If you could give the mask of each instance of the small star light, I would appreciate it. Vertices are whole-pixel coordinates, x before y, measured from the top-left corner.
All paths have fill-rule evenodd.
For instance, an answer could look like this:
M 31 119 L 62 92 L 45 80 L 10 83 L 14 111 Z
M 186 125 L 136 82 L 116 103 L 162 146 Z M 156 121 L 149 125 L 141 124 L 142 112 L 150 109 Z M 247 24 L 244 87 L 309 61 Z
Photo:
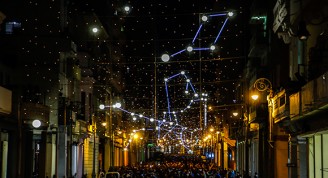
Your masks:
M 210 50 L 213 50 L 211 51 L 215 50 L 215 45 L 211 45 L 210 48 Z
M 144 115 L 140 114 L 139 117 L 142 118 L 143 116 Z
M 190 79 L 188 79 L 185 81 L 189 83 L 190 81 Z
M 188 46 L 187 49 L 188 52 L 192 52 L 193 51 L 193 47 L 192 46 Z
M 186 90 L 185 93 L 188 94 L 189 92 L 190 91 Z
M 133 117 L 133 121 L 137 120 L 136 119 L 136 117 Z
M 164 81 L 167 82 L 169 80 L 166 78 L 164 78 Z
M 168 62 L 170 60 L 170 56 L 168 54 L 164 54 L 161 56 L 161 60 L 164 62 Z
M 150 122 L 154 122 L 154 118 L 150 118 Z
M 228 12 L 228 16 L 231 17 L 235 14 L 232 12 Z
M 181 71 L 181 74 L 184 75 L 185 73 L 185 71 Z

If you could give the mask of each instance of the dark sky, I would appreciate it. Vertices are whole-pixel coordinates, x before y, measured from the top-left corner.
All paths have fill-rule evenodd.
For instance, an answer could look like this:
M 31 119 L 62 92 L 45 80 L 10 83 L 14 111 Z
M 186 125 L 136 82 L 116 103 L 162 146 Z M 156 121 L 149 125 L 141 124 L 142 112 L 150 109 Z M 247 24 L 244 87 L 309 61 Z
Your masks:
M 204 102 L 196 101 L 182 113 L 179 112 L 188 106 L 191 100 L 200 100 L 194 94 L 208 93 L 208 99 L 207 104 L 215 109 L 208 112 L 208 125 L 213 125 L 215 120 L 219 121 L 229 117 L 230 106 L 238 105 L 242 99 L 242 88 L 241 83 L 243 70 L 246 60 L 249 42 L 247 28 L 249 19 L 247 2 L 234 0 L 140 0 L 136 1 L 106 0 L 70 0 L 67 13 L 72 18 L 85 20 L 85 27 L 77 26 L 75 30 L 81 30 L 92 23 L 92 13 L 97 15 L 107 33 L 104 37 L 109 47 L 105 45 L 98 46 L 109 53 L 98 57 L 99 65 L 93 69 L 102 70 L 95 79 L 114 79 L 123 89 L 122 97 L 126 111 L 136 113 L 161 120 L 169 118 L 162 113 L 169 110 L 176 112 L 176 116 L 171 115 L 183 127 L 187 127 L 191 129 L 199 128 L 200 115 L 204 116 L 203 107 Z M 161 61 L 161 55 L 165 53 L 171 55 L 185 49 L 189 45 L 193 45 L 193 48 L 207 48 L 215 42 L 215 51 L 205 50 L 195 50 L 191 52 L 185 51 L 173 56 L 168 62 Z M 168 81 L 166 90 L 164 78 L 168 78 L 176 74 L 180 74 L 183 70 L 186 76 L 180 75 Z M 235 14 L 231 17 L 223 16 L 209 16 L 215 14 L 225 14 L 231 11 Z M 39 31 L 46 28 L 47 18 L 42 18 L 45 24 L 37 22 L 35 24 L 43 26 Z M 195 90 L 194 92 L 189 85 L 189 93 L 185 94 L 187 79 Z M 209 19 L 205 23 L 200 20 L 203 15 L 207 15 Z M 131 9 L 128 14 L 123 9 L 125 5 L 129 5 Z M 203 26 L 196 37 L 196 34 L 201 24 Z M 54 17 L 59 14 L 52 12 Z M 40 15 L 34 12 L 34 16 Z M 90 29 L 85 29 L 86 33 Z M 45 34 L 48 30 L 43 30 Z M 80 40 L 84 41 L 79 35 Z
M 220 117 L 224 107 L 240 103 L 242 71 L 245 63 L 245 57 L 248 43 L 246 27 L 248 21 L 247 14 L 248 8 L 245 2 L 226 0 L 163 0 L 159 1 L 153 0 L 141 1 L 94 1 L 87 3 L 79 0 L 76 4 L 87 12 L 92 11 L 98 14 L 105 28 L 109 30 L 113 46 L 111 53 L 118 56 L 119 60 L 115 65 L 121 69 L 123 78 L 124 91 L 123 95 L 125 107 L 128 111 L 137 113 L 139 112 L 148 117 L 154 117 L 161 119 L 165 116 L 161 113 L 168 109 L 164 79 L 184 71 L 186 75 L 194 86 L 197 93 L 208 92 L 208 105 L 219 108 L 219 110 L 209 114 L 209 120 L 214 121 L 214 117 Z M 193 96 L 185 94 L 186 79 L 180 76 L 168 81 L 168 88 L 171 111 L 179 111 L 188 105 Z M 205 15 L 226 13 L 230 11 L 234 12 L 234 16 L 228 19 L 223 29 L 226 16 L 214 16 L 207 20 L 193 44 L 194 48 L 205 48 L 210 46 L 215 40 L 222 27 L 222 31 L 216 43 L 216 50 L 212 51 L 206 50 L 201 51 L 183 52 L 171 58 L 169 62 L 161 61 L 161 55 L 165 53 L 171 55 L 185 48 L 192 43 L 198 29 L 202 22 L 200 18 Z M 176 114 L 182 122 L 193 122 L 188 124 L 198 126 L 200 102 L 195 102 L 187 112 Z M 124 5 L 129 5 L 131 9 L 130 13 L 125 13 L 123 9 Z M 156 97 L 157 114 L 155 115 L 155 91 Z

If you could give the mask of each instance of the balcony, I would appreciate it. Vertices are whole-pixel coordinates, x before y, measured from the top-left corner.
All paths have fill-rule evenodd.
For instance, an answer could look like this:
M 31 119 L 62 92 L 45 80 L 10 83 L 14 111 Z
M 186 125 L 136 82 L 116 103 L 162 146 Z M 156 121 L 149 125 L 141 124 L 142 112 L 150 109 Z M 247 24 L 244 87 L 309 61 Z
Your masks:
M 321 116 L 325 116 L 326 113 L 327 115 L 328 103 L 328 82 L 327 80 L 328 72 L 325 72 L 324 74 L 314 80 L 310 81 L 306 85 L 302 87 L 301 91 L 293 94 L 289 97 L 290 107 L 290 114 L 291 120 L 308 119 L 320 118 Z
M 12 91 L 0 86 L 0 114 L 11 114 L 12 110 Z
M 289 96 L 286 92 L 287 91 L 283 90 L 276 94 L 272 99 L 273 105 L 272 116 L 274 123 L 277 123 L 286 119 L 287 118 L 289 118 L 289 100 L 286 99 L 290 97 Z

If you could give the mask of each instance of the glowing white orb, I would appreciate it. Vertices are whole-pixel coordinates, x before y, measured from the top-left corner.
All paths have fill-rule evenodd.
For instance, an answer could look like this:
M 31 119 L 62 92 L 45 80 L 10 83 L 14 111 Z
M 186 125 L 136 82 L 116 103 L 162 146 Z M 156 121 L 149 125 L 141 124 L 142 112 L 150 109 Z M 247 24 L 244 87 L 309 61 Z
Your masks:
M 129 12 L 130 11 L 130 7 L 129 6 L 125 6 L 124 9 L 125 12 Z
M 161 56 L 161 60 L 164 62 L 168 62 L 170 60 L 170 56 L 168 54 L 164 54 Z
M 136 119 L 136 117 L 133 117 L 133 121 L 137 120 Z
M 185 80 L 188 82 L 190 82 L 190 79 Z
M 181 74 L 184 75 L 185 73 L 185 71 L 181 71 Z
M 32 125 L 34 128 L 39 128 L 41 125 L 41 121 L 37 119 L 35 120 L 33 120 Z
M 104 104 L 100 104 L 99 107 L 99 109 L 104 109 L 105 107 L 105 105 Z
M 232 12 L 228 12 L 228 16 L 230 17 L 234 15 L 234 13 Z
M 188 53 L 189 52 L 193 51 L 193 47 L 192 46 L 188 46 L 187 49 Z
M 205 16 L 202 16 L 201 20 L 202 18 L 202 21 L 206 22 L 208 19 L 208 17 L 204 15 Z
M 116 103 L 114 106 L 114 108 L 120 108 L 121 107 L 121 103 Z
M 93 33 L 97 33 L 98 32 L 98 28 L 94 27 L 92 30 Z
M 150 122 L 154 122 L 154 118 L 150 118 Z
M 213 45 L 211 45 L 210 48 L 210 50 L 213 50 L 211 51 L 215 50 L 215 46 Z

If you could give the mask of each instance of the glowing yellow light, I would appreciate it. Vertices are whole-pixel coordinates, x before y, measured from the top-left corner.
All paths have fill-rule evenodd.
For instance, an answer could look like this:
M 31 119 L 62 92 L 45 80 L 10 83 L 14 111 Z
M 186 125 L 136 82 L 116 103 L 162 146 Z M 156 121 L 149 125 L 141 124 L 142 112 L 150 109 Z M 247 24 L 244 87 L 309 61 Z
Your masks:
M 259 96 L 255 94 L 250 97 L 254 100 L 257 100 Z

